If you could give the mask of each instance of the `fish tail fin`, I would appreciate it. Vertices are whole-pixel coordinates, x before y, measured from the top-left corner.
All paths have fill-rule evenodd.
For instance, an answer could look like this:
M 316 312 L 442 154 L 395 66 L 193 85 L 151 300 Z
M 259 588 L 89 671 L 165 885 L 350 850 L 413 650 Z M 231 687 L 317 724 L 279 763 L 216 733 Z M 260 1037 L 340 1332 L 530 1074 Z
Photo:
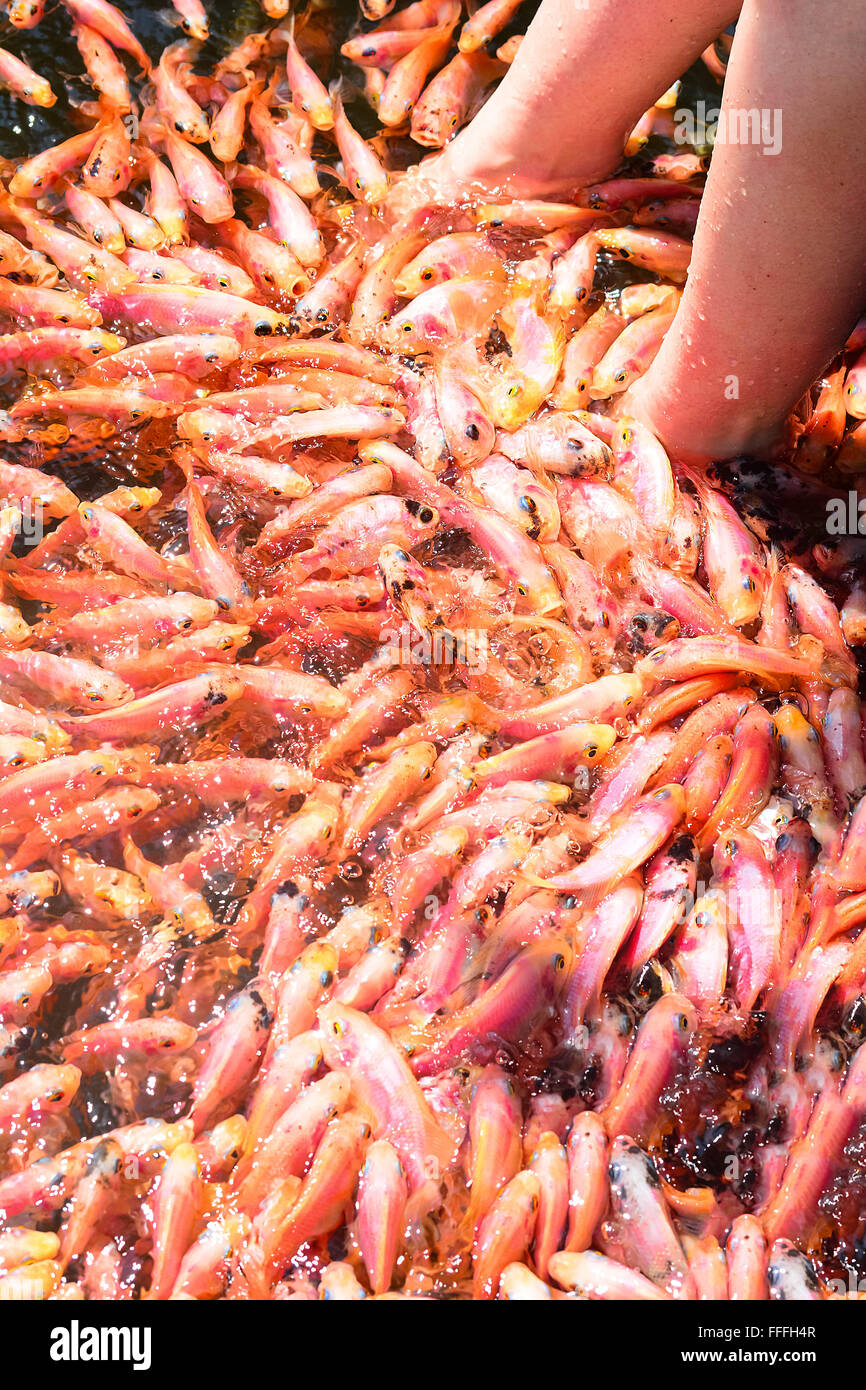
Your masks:
M 523 868 L 518 868 L 516 878 L 537 888 L 556 892 L 559 891 L 556 884 L 551 880 L 545 879 Z
M 273 104 L 280 78 L 279 70 L 276 67 L 264 85 L 262 93 L 262 97 L 266 106 L 269 107 Z
M 338 110 L 341 115 L 345 116 L 344 101 L 344 95 L 347 91 L 347 84 L 345 74 L 342 73 L 332 79 L 328 84 L 328 92 L 336 112 Z
M 193 450 L 187 446 L 182 445 L 174 448 L 172 455 L 176 464 L 183 474 L 188 486 L 193 482 L 193 470 L 196 459 Z
M 706 494 L 707 489 L 705 479 L 695 469 L 679 460 L 674 464 L 674 471 L 678 479 L 683 478 L 689 481 L 695 489 L 700 502 Z
M 551 334 L 551 341 L 550 352 L 552 360 L 551 366 L 556 366 L 557 370 L 561 367 L 564 356 L 567 338 L 566 321 L 566 315 L 554 310 L 546 312 L 544 316 Z
M 439 1203 L 439 1183 L 454 1157 L 454 1144 L 432 1115 L 425 1123 L 425 1158 L 430 1167 L 429 1181 L 420 1189 L 422 1193 L 432 1182 L 434 1197 L 433 1206 Z
M 297 31 L 303 29 L 308 20 L 312 10 L 312 0 L 299 13 L 294 7 L 281 27 L 281 32 L 287 36 L 290 45 L 298 52 L 297 41 Z
M 472 1197 L 470 1192 L 470 1200 L 466 1212 L 457 1225 L 456 1233 L 459 1241 L 468 1246 L 474 1245 L 476 1234 L 478 1228 L 480 1215 L 473 1204 Z

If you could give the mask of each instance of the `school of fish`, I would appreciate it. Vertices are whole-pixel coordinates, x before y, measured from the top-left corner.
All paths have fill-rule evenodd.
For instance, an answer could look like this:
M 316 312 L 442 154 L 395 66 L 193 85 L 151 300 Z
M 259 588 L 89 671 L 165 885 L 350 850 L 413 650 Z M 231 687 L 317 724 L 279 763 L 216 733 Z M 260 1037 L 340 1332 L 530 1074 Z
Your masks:
M 0 1299 L 818 1299 L 845 1295 L 862 1270 L 866 1155 L 866 770 L 857 652 L 866 641 L 860 534 L 814 535 L 838 477 L 856 513 L 866 453 L 866 328 L 861 326 L 792 419 L 788 452 L 750 491 L 747 462 L 705 472 L 676 462 L 618 400 L 656 354 L 682 294 L 707 160 L 672 142 L 670 93 L 640 122 L 620 173 L 568 202 L 393 206 L 406 167 L 466 123 L 519 48 L 520 0 L 493 0 L 465 14 L 460 0 L 366 0 L 347 34 L 326 2 L 289 16 L 287 0 L 263 0 L 262 26 L 204 72 L 196 59 L 209 28 L 200 0 L 177 0 L 182 36 L 154 60 L 108 0 L 61 0 L 94 93 L 68 140 L 0 168 L 0 497 Z M 2 49 L 0 79 L 23 102 L 52 105 L 51 82 Z M 12 2 L 7 17 L 26 41 L 43 4 Z

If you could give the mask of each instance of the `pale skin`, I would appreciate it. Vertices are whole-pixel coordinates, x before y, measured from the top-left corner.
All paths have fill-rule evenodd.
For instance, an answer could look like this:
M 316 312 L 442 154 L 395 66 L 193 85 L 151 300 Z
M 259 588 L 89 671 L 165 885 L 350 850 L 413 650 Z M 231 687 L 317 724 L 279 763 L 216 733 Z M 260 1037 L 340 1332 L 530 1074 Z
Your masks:
M 716 143 L 701 208 L 689 277 L 677 316 L 652 367 L 616 406 L 643 419 L 675 455 L 702 459 L 765 452 L 777 442 L 796 403 L 840 348 L 866 302 L 866 149 L 856 112 L 866 69 L 866 32 L 859 0 L 836 0 L 819 7 L 811 0 L 743 0 L 721 102 L 724 113 L 766 109 L 782 139 L 778 154 L 766 154 L 762 143 Z M 508 73 L 474 121 L 409 180 L 413 198 L 448 202 L 478 194 L 494 197 L 564 196 L 610 173 L 620 162 L 625 139 L 643 113 L 738 15 L 738 0 L 544 0 Z

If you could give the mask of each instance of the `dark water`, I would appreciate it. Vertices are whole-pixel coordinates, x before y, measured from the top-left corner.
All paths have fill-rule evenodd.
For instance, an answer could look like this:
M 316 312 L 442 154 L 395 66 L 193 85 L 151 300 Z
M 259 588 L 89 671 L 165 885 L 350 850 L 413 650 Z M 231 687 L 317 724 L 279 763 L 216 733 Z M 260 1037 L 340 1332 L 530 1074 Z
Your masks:
M 35 30 L 17 30 L 6 21 L 0 23 L 0 45 L 19 56 L 50 81 L 58 99 L 56 105 L 48 110 L 30 107 L 0 90 L 0 155 L 9 158 L 30 155 L 66 137 L 90 123 L 76 118 L 75 106 L 81 102 L 94 100 L 95 94 L 88 82 L 72 33 L 72 16 L 55 0 L 48 0 L 45 16 Z M 211 37 L 201 50 L 200 70 L 204 70 L 249 33 L 270 24 L 256 0 L 213 0 L 206 4 L 210 21 Z M 120 0 L 118 5 L 151 58 L 156 61 L 165 46 L 183 37 L 183 31 L 171 22 L 172 10 L 158 5 Z M 137 73 L 131 59 L 126 65 L 131 80 Z
M 0 90 L 0 157 L 13 158 L 38 152 L 90 123 L 76 117 L 75 106 L 96 96 L 88 82 L 71 32 L 73 20 L 57 0 L 48 0 L 45 16 L 35 30 L 16 30 L 7 20 L 0 21 L 0 45 L 19 56 L 50 81 L 58 100 L 49 111 L 30 107 Z M 195 68 L 203 73 L 249 33 L 269 28 L 272 24 L 256 0 L 205 0 L 212 37 L 200 48 Z M 183 32 L 174 22 L 170 4 L 163 8 L 157 3 L 138 3 L 134 0 L 114 0 L 154 63 L 166 45 L 183 38 Z M 348 32 L 359 12 L 356 0 L 336 0 L 331 8 L 338 12 Z M 127 69 L 131 80 L 136 76 L 135 64 L 128 60 Z

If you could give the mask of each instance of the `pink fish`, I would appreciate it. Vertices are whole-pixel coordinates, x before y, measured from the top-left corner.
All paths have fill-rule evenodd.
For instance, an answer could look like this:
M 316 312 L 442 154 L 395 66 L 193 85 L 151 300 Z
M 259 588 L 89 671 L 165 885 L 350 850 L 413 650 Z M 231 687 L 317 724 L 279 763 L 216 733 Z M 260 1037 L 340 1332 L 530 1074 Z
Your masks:
M 322 1033 L 324 1055 L 329 1064 L 346 1067 L 358 1089 L 359 1097 L 375 1116 L 382 1137 L 387 1137 L 400 1156 L 413 1193 L 431 1179 L 435 1181 L 449 1160 L 452 1149 L 451 1142 L 436 1120 L 411 1070 L 386 1033 L 365 1015 L 336 1003 L 328 1003 L 319 1010 L 319 1023 Z

